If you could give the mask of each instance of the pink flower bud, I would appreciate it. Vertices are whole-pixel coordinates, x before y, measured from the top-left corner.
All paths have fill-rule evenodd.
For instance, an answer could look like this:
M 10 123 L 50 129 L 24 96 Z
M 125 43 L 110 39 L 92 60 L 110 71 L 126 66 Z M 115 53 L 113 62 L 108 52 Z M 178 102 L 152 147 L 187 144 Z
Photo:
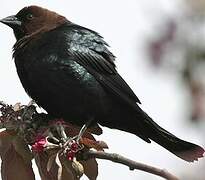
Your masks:
M 45 146 L 46 146 L 47 140 L 46 138 L 41 138 L 43 139 L 40 139 L 33 144 L 32 146 L 32 150 L 36 152 L 42 152 L 43 151 Z
M 79 147 L 77 143 L 75 143 L 71 144 L 71 147 L 70 147 L 72 151 L 76 151 L 75 152 L 77 151 Z
M 67 159 L 70 161 L 72 161 L 75 156 L 75 152 L 73 151 L 69 151 L 67 154 Z

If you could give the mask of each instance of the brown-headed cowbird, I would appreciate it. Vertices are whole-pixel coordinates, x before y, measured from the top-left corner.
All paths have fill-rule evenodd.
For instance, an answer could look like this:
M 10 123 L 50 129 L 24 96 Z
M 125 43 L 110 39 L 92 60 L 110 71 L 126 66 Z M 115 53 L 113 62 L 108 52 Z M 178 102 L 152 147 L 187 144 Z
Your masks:
M 40 7 L 34 6 L 30 6 L 22 9 L 16 15 L 5 18 L 0 21 L 13 29 L 17 41 L 14 46 L 14 57 L 18 75 L 25 90 L 31 98 L 33 98 L 39 106 L 43 107 L 49 114 L 56 118 L 63 118 L 76 125 L 82 126 L 88 121 L 92 121 L 91 126 L 97 123 L 110 128 L 114 128 L 135 134 L 145 141 L 149 143 L 153 140 L 177 156 L 187 161 L 193 161 L 203 156 L 204 150 L 202 147 L 185 141 L 178 138 L 161 127 L 157 124 L 138 106 L 139 100 L 131 89 L 118 73 L 114 64 L 115 56 L 108 50 L 108 45 L 98 33 L 86 28 L 73 23 L 68 20 L 64 17 L 56 13 Z

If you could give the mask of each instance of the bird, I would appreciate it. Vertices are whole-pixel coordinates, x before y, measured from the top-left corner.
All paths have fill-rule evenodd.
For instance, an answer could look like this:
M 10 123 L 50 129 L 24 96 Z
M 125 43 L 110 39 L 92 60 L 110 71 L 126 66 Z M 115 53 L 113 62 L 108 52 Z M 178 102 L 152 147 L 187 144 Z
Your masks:
M 185 161 L 192 162 L 203 156 L 204 152 L 203 148 L 193 143 L 182 140 L 166 130 L 156 123 L 140 106 L 141 102 L 129 86 L 117 71 L 115 63 L 116 58 L 109 49 L 109 45 L 99 33 L 90 29 L 79 25 L 72 22 L 65 17 L 53 11 L 37 6 L 33 5 L 22 8 L 16 15 L 9 16 L 0 20 L 0 22 L 12 28 L 17 42 L 13 45 L 13 56 L 16 67 L 17 73 L 24 88 L 28 95 L 41 107 L 47 111 L 52 117 L 61 118 L 77 126 L 81 126 L 89 122 L 91 127 L 97 124 L 114 129 L 116 129 L 133 134 L 139 137 L 147 143 L 155 142 Z

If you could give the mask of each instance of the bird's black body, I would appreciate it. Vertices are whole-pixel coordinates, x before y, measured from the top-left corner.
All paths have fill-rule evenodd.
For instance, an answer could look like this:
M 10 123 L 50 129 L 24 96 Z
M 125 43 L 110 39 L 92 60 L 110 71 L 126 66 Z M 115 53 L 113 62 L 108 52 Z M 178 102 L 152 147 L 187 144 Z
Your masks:
M 98 123 L 105 126 L 118 129 L 135 134 L 147 142 L 153 140 L 181 158 L 188 161 L 192 161 L 203 155 L 204 150 L 200 147 L 194 144 L 182 140 L 173 135 L 162 128 L 158 125 L 138 106 L 139 100 L 130 88 L 117 72 L 115 66 L 114 61 L 115 57 L 108 49 L 107 44 L 99 34 L 93 31 L 69 22 L 67 20 L 56 27 L 41 33 L 30 33 L 29 36 L 20 37 L 18 31 L 14 27 L 14 32 L 18 40 L 14 47 L 14 57 L 19 77 L 27 93 L 36 101 L 38 105 L 42 107 L 51 115 L 58 118 L 63 118 L 74 124 L 81 126 L 91 119 L 93 123 Z
M 120 76 L 115 69 L 114 61 L 114 57 L 111 52 L 107 49 L 107 45 L 100 36 L 96 33 L 80 26 L 68 23 L 66 23 L 58 28 L 42 35 L 40 39 L 36 38 L 32 43 L 27 43 L 25 48 L 17 49 L 14 54 L 17 71 L 23 85 L 28 94 L 41 106 L 47 110 L 49 114 L 58 117 L 63 117 L 76 124 L 81 125 L 91 119 L 102 124 L 114 124 L 115 118 L 119 124 L 124 122 L 128 123 L 127 118 L 131 112 L 136 113 L 135 111 L 141 111 L 135 102 L 140 102 L 139 101 L 130 88 Z M 112 115 L 114 111 L 115 116 Z

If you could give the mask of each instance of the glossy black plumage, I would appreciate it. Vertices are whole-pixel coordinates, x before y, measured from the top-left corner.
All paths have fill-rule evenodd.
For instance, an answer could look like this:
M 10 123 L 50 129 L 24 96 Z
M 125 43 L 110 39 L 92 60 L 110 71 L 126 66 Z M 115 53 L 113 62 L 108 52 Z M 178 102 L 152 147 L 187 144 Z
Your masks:
M 192 161 L 203 156 L 204 149 L 196 145 L 182 140 L 173 135 L 159 126 L 136 104 L 141 102 L 127 84 L 117 72 L 114 63 L 115 57 L 109 50 L 107 44 L 99 34 L 91 30 L 72 23 L 65 18 L 53 12 L 34 6 L 22 9 L 16 16 L 22 23 L 23 28 L 18 26 L 9 25 L 14 29 L 14 33 L 17 39 L 17 42 L 14 47 L 14 58 L 18 74 L 25 90 L 31 97 L 51 115 L 55 117 L 63 118 L 74 124 L 81 126 L 91 119 L 93 123 L 98 123 L 105 126 L 118 129 L 135 134 L 147 142 L 153 140 L 181 158 L 187 161 Z M 26 19 L 28 14 L 34 15 L 34 20 Z M 4 23 L 8 25 L 7 20 L 0 20 Z

